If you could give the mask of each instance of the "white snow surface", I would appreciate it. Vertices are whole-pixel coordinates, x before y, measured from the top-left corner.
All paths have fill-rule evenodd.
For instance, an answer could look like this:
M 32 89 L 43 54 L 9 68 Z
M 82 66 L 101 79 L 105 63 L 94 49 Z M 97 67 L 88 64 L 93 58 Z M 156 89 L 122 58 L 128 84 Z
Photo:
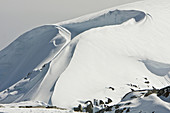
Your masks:
M 139 89 L 143 89 L 155 87 L 160 88 L 170 85 L 170 32 L 169 34 L 170 26 L 170 4 L 169 0 L 145 0 L 143 1 L 129 4 L 109 9 L 82 17 L 52 25 L 45 25 L 34 29 L 22 35 L 5 49 L 0 52 L 0 103 L 5 104 L 24 101 L 40 101 L 63 108 L 71 108 L 78 105 L 80 101 L 83 101 L 97 99 L 104 99 L 108 97 L 112 99 L 114 103 L 118 103 L 126 93 L 130 91 L 130 88 Z M 140 109 L 147 108 L 150 113 L 149 106 L 145 106 L 145 103 L 152 104 L 159 101 L 163 107 L 160 107 L 163 109 L 168 107 L 169 103 L 165 102 L 157 97 L 153 96 L 151 101 L 145 100 L 138 101 L 143 107 L 136 107 L 136 109 Z M 127 84 L 137 85 L 137 87 L 132 87 Z M 113 87 L 114 91 L 107 88 L 108 87 Z M 144 83 L 149 80 L 148 84 Z
M 170 105 L 169 103 L 163 101 L 159 98 L 158 98 L 156 94 L 151 94 L 153 95 L 149 95 L 148 97 L 144 97 L 140 98 L 142 97 L 139 98 L 139 97 L 135 99 L 129 100 L 131 101 L 127 100 L 129 101 L 120 102 L 119 105 L 123 105 L 125 106 L 118 108 L 120 109 L 126 107 L 126 108 L 130 108 L 130 113 L 153 113 L 151 112 L 160 113 L 169 113 L 170 109 L 169 105 Z M 130 104 L 128 105 L 124 105 L 129 102 Z M 112 112 L 114 113 L 116 109 L 112 109 L 114 110 Z
M 67 110 L 61 110 L 49 109 L 35 108 L 26 109 L 24 108 L 9 108 L 11 109 L 7 108 L 1 108 L 0 111 L 0 113 L 74 113 L 71 111 L 67 111 L 69 110 L 65 111 Z

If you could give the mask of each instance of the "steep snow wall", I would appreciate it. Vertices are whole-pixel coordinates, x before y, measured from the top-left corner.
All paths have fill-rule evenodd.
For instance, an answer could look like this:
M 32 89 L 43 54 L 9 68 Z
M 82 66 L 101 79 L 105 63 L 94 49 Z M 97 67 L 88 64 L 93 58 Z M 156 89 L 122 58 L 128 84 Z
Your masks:
M 58 33 L 58 29 L 56 29 L 56 27 L 52 25 L 46 25 L 34 29 L 20 36 L 17 40 L 12 43 L 6 48 L 0 52 L 0 91 L 7 88 L 21 79 L 25 76 L 30 72 L 32 71 L 42 62 L 47 59 L 48 55 L 49 57 L 51 53 L 54 48 L 54 45 L 51 43 L 50 42 Z M 57 48 L 60 49 L 61 45 Z
M 60 51 L 69 43 L 71 37 L 72 39 L 79 34 L 92 28 L 100 27 L 109 25 L 113 25 L 120 24 L 132 18 L 134 18 L 136 22 L 140 21 L 141 20 L 145 17 L 145 13 L 140 11 L 130 10 L 129 11 L 123 10 L 115 10 L 113 11 L 105 12 L 105 13 L 93 19 L 89 18 L 89 20 L 78 23 L 72 23 L 60 25 L 47 25 L 40 27 L 34 29 L 22 35 L 15 41 L 8 46 L 8 47 L 1 51 L 0 56 L 0 91 L 1 91 L 7 88 L 21 79 L 38 66 L 44 64 L 48 62 Z M 61 32 L 63 31 L 64 33 Z
M 143 19 L 144 19 L 145 15 L 145 13 L 141 11 L 133 10 L 119 10 L 115 9 L 117 10 L 107 12 L 99 16 L 94 18 L 90 18 L 89 20 L 86 20 L 82 22 L 78 23 L 72 23 L 61 25 L 62 26 L 70 31 L 71 33 L 72 38 L 73 38 L 79 34 L 83 32 L 93 28 L 105 26 L 112 25 L 118 25 L 123 23 L 124 22 L 125 22 L 130 19 L 134 18 L 136 22 L 138 22 Z
M 36 68 L 36 69 L 40 69 L 43 64 L 50 62 L 47 71 L 40 71 L 39 74 L 32 74 L 36 77 L 32 77 L 29 81 L 30 82 L 21 80 L 21 83 L 24 82 L 23 86 L 19 86 L 19 92 L 17 89 L 15 85 L 11 87 L 11 91 L 5 96 L 1 98 L 1 103 L 7 103 L 33 99 L 38 100 L 42 100 L 48 103 L 51 103 L 51 97 L 53 93 L 54 88 L 59 77 L 65 70 L 69 64 L 74 53 L 75 49 L 78 39 L 70 43 L 70 38 L 74 39 L 73 38 L 79 34 L 88 30 L 92 28 L 100 27 L 110 25 L 120 24 L 132 18 L 137 22 L 145 17 L 145 13 L 140 11 L 130 10 L 129 11 L 123 10 L 113 10 L 115 11 L 110 11 L 92 19 L 87 20 L 82 22 L 65 24 L 61 25 L 48 25 L 36 28 L 28 32 L 21 36 L 7 48 L 0 53 L 3 54 L 7 54 L 13 49 L 14 49 L 12 54 L 7 56 L 10 58 L 6 59 L 4 56 L 3 63 L 6 60 L 11 63 L 10 67 L 5 67 L 2 65 L 3 71 L 8 73 L 1 73 L 5 75 L 0 79 L 7 82 L 1 82 L 1 90 L 8 88 L 8 87 L 24 77 L 29 73 Z M 22 51 L 18 54 L 21 54 L 18 56 L 14 55 L 17 53 L 19 47 Z M 11 96 L 11 92 L 13 92 L 17 90 L 17 94 Z M 5 77 L 3 77 L 8 75 L 10 77 L 10 81 Z M 11 71 L 6 71 L 7 69 L 11 69 Z M 25 62 L 21 62 L 23 58 Z M 17 47 L 16 42 L 19 45 Z M 48 33 L 50 35 L 48 38 Z M 20 82 L 17 83 L 20 84 Z M 46 68 L 41 68 L 44 69 Z
M 39 33 L 39 31 L 35 32 L 33 31 L 28 33 L 32 34 L 30 38 L 34 43 L 34 38 L 37 39 L 34 47 L 30 45 L 24 49 L 24 55 L 29 47 L 32 48 L 29 52 L 34 51 L 31 55 L 36 54 L 37 64 L 35 65 L 28 71 L 26 67 L 20 69 L 24 69 L 28 72 L 22 70 L 24 74 L 20 74 L 20 79 L 10 79 L 15 84 L 9 88 L 10 85 L 6 84 L 0 90 L 7 89 L 0 93 L 0 103 L 7 103 L 28 100 L 37 100 L 61 107 L 70 108 L 77 105 L 85 100 L 101 99 L 105 100 L 105 97 L 110 97 L 113 101 L 115 103 L 119 102 L 124 95 L 129 92 L 130 88 L 139 89 L 156 87 L 160 88 L 169 85 L 169 77 L 170 51 L 169 47 L 170 37 L 169 31 L 170 27 L 168 25 L 170 24 L 169 17 L 170 5 L 168 0 L 163 1 L 159 0 L 154 2 L 151 0 L 120 7 L 118 8 L 123 10 L 117 10 L 114 8 L 95 15 L 94 16 L 84 17 L 70 21 L 68 21 L 49 26 L 53 32 L 47 34 L 50 34 L 50 38 L 46 35 L 44 36 L 48 30 L 43 31 L 37 36 L 31 33 Z M 24 57 L 15 57 L 16 49 L 7 60 L 6 57 L 0 57 L 4 59 L 0 61 L 0 65 L 3 61 L 10 66 L 14 64 L 13 71 L 18 62 L 9 64 L 14 60 L 9 59 L 14 57 L 19 61 Z M 0 52 L 0 56 L 4 56 L 5 54 L 10 53 L 15 46 L 11 46 Z M 6 81 L 8 76 L 15 78 L 15 75 L 10 75 L 10 71 L 3 80 L 5 81 L 0 80 L 1 85 Z M 45 55 L 44 59 L 39 60 L 40 51 L 47 51 Z M 160 69 L 165 76 L 160 76 L 156 69 Z M 3 67 L 2 72 L 7 72 L 8 67 Z M 31 63 L 35 61 L 32 60 L 33 55 L 27 62 Z M 114 91 L 108 89 L 110 86 L 114 88 Z M 28 38 L 21 38 L 19 39 L 24 39 L 19 44 Z M 23 67 L 28 63 L 23 63 Z M 39 44 L 43 46 L 35 46 Z M 37 52 L 33 50 L 36 48 Z M 51 49 L 45 49 L 51 47 Z M 39 30 L 41 31 L 41 26 Z
M 152 89 L 152 86 L 159 88 L 167 86 L 170 84 L 169 79 L 170 50 L 169 48 L 170 36 L 169 32 L 170 26 L 167 26 L 170 22 L 168 18 L 170 17 L 169 13 L 168 13 L 170 5 L 168 0 L 160 2 L 160 0 L 156 2 L 151 1 L 149 2 L 144 2 L 140 4 L 130 5 L 127 7 L 123 7 L 123 9 L 136 9 L 145 11 L 150 14 L 144 17 L 147 17 L 137 23 L 133 18 L 119 25 L 110 26 L 106 26 L 101 28 L 97 28 L 89 30 L 76 37 L 80 39 L 76 49 L 73 57 L 67 69 L 63 72 L 58 81 L 52 96 L 52 104 L 59 106 L 63 106 L 68 107 L 75 106 L 79 104 L 84 100 L 102 99 L 103 101 L 107 97 L 111 98 L 114 103 L 118 103 L 125 94 L 130 91 L 130 88 L 137 89 L 144 89 L 148 88 Z M 110 86 L 114 88 L 114 91 L 108 89 Z M 160 72 L 164 74 L 164 76 L 160 76 Z M 159 73 L 155 70 L 159 69 Z

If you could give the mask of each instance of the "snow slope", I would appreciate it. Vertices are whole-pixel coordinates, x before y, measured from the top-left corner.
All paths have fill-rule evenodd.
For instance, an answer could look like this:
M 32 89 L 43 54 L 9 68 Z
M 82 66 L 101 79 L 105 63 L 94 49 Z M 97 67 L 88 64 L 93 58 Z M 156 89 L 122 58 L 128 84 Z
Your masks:
M 25 101 L 34 101 L 36 100 L 45 102 L 49 104 L 59 106 L 57 107 L 71 108 L 78 105 L 82 101 L 97 99 L 105 99 L 105 97 L 111 98 L 114 104 L 120 102 L 122 98 L 131 88 L 136 89 L 152 89 L 152 87 L 161 88 L 170 85 L 170 56 L 169 44 L 170 40 L 169 26 L 170 22 L 169 18 L 170 6 L 169 0 L 156 0 L 145 0 L 143 1 L 134 3 L 105 10 L 100 12 L 75 19 L 51 25 L 47 25 L 36 28 L 22 35 L 5 49 L 0 52 L 0 103 L 7 103 Z M 158 97 L 151 97 L 151 101 L 143 100 L 138 103 L 142 104 L 158 102 L 154 99 Z M 170 102 L 160 99 L 161 105 L 163 106 L 167 106 Z M 143 109 L 148 106 L 136 107 L 136 109 Z M 113 87 L 115 90 L 111 90 L 107 87 Z M 149 107 L 147 112 L 150 112 Z M 163 110 L 166 107 L 162 107 Z
M 33 108 L 29 109 L 21 108 L 10 108 L 12 109 L 6 108 L 2 108 L 0 109 L 1 113 L 74 113 L 72 112 L 71 112 L 67 110 L 68 111 L 58 110 L 52 109 L 48 109 L 36 108 L 38 109 Z

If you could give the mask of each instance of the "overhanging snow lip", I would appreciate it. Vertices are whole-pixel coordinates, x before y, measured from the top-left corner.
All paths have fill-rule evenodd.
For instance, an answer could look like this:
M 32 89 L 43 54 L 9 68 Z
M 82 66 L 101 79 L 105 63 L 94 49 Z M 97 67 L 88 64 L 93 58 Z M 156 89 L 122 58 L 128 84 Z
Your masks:
M 75 22 L 64 24 L 64 22 L 61 26 L 65 28 L 66 29 L 71 32 L 71 39 L 72 39 L 78 35 L 86 31 L 94 28 L 107 26 L 112 25 L 119 25 L 133 18 L 134 18 L 136 22 L 138 22 L 144 19 L 146 15 L 146 13 L 142 11 L 136 10 L 121 10 L 115 9 L 117 10 L 109 11 L 97 17 L 80 22 Z

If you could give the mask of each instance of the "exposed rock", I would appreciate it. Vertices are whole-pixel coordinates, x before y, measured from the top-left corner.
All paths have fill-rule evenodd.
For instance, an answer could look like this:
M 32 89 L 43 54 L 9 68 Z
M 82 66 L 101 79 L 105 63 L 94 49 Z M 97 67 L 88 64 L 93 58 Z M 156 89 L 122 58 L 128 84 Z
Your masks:
M 145 81 L 146 85 L 147 84 L 151 83 L 149 81 Z
M 103 105 L 104 103 L 101 99 L 99 102 L 99 105 Z
M 126 108 L 125 108 L 121 109 L 118 109 L 114 112 L 117 113 L 123 113 L 125 109 L 126 111 Z
M 105 104 L 108 104 L 112 102 L 112 100 L 110 98 L 106 98 L 108 99 L 106 103 L 105 101 Z
M 146 77 L 143 79 L 148 80 Z
M 130 88 L 132 92 L 135 91 L 134 89 Z
M 130 112 L 130 108 L 127 108 L 126 113 Z
M 78 112 L 82 112 L 83 110 L 82 106 L 81 105 L 80 103 L 78 106 L 79 107 L 74 107 L 73 110 Z
M 168 97 L 170 93 L 170 86 L 168 86 L 166 87 L 161 89 L 157 92 L 157 96 L 161 96 Z
M 114 88 L 113 87 L 109 87 L 109 89 L 114 90 Z
M 93 113 L 93 106 L 94 105 L 90 104 L 88 106 L 87 104 L 86 112 L 91 113 Z
M 94 99 L 94 105 L 99 106 L 98 101 L 97 99 Z

